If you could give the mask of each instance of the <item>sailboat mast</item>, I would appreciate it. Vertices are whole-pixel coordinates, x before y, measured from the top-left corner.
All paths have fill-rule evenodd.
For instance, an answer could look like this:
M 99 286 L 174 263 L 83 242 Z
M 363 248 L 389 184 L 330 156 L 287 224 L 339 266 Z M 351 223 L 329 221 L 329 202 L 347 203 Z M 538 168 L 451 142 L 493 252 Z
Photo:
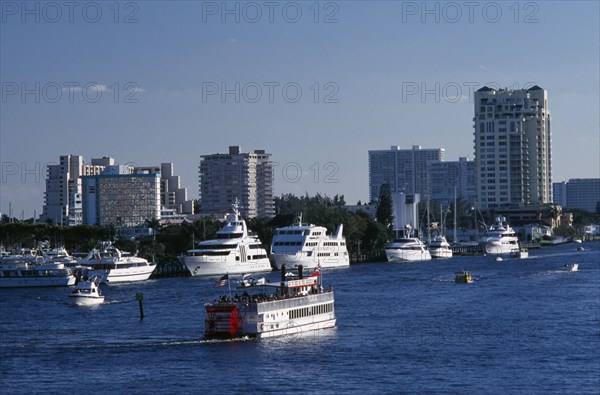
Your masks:
M 453 218 L 454 222 L 453 237 L 453 241 L 456 242 L 457 242 L 457 216 L 456 209 L 457 211 L 456 196 L 456 188 L 455 186 L 454 193 L 454 214 Z

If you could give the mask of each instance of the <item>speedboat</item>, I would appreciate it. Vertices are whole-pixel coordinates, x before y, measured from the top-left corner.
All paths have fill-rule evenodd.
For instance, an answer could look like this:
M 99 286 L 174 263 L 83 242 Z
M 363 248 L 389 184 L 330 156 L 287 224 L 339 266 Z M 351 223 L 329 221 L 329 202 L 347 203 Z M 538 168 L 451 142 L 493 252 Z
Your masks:
M 523 259 L 527 258 L 529 257 L 529 253 L 527 248 L 525 247 L 520 247 L 518 251 L 516 253 L 512 253 L 511 256 L 512 258 Z
M 196 248 L 187 251 L 181 259 L 193 276 L 209 276 L 229 274 L 239 274 L 271 271 L 272 267 L 266 251 L 258 237 L 249 234 L 246 223 L 241 217 L 237 202 L 232 205 L 232 212 L 228 216 L 226 223 L 217 233 L 217 238 L 200 242 Z
M 519 251 L 518 237 L 512 228 L 508 224 L 505 217 L 497 217 L 495 222 L 484 234 L 480 241 L 481 244 L 486 254 L 497 255 L 509 255 L 518 253 Z
M 76 288 L 72 292 L 69 296 L 70 300 L 75 304 L 79 306 L 92 306 L 104 303 L 104 297 L 101 293 L 98 286 L 100 282 L 101 278 L 97 276 L 94 276 L 91 278 L 84 277 L 83 280 L 78 283 Z
M 455 273 L 455 282 L 458 283 L 472 283 L 473 281 L 471 274 L 467 271 L 463 270 Z
M 404 237 L 397 237 L 394 241 L 387 245 L 385 250 L 387 258 L 389 262 L 405 262 L 426 261 L 432 259 L 430 252 L 425 244 L 417 237 L 413 237 L 411 225 L 407 225 L 404 231 Z
M 306 268 L 315 268 L 319 265 L 324 268 L 339 267 L 344 267 L 349 266 L 349 257 L 346 245 L 346 240 L 342 234 L 343 230 L 343 224 L 339 225 L 334 235 L 327 235 L 327 228 L 310 224 L 302 223 L 302 216 L 301 214 L 293 225 L 275 229 L 276 230 L 271 247 L 271 253 L 276 267 L 302 265 Z
M 573 264 L 569 264 L 565 265 L 567 271 L 571 271 L 574 272 L 578 271 L 578 264 L 576 263 L 571 263 Z

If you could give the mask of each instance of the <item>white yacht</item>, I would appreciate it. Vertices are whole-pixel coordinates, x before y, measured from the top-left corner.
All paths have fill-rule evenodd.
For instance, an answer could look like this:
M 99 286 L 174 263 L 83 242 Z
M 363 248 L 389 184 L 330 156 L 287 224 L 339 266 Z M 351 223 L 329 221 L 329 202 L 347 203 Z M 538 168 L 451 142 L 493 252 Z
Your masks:
M 445 258 L 450 258 L 453 256 L 453 252 L 449 244 L 444 236 L 440 234 L 440 235 L 433 236 L 431 240 L 428 245 L 428 248 L 432 258 L 436 259 Z
M 19 257 L 13 256 L 0 260 L 0 288 L 11 287 L 38 287 L 61 286 L 70 286 L 75 284 L 76 278 L 73 274 L 70 269 L 65 267 L 63 263 L 46 263 L 41 256 L 32 261 L 29 257 L 20 260 Z
M 257 338 L 265 338 L 288 335 L 296 335 L 305 332 L 335 327 L 336 321 L 334 303 L 334 294 L 332 288 L 324 290 L 319 269 L 307 277 L 302 277 L 302 268 L 298 267 L 298 276 L 290 276 L 282 265 L 281 272 L 281 281 L 272 283 L 262 282 L 248 285 L 245 281 L 238 289 L 243 294 L 234 297 L 225 295 L 218 299 L 206 303 L 204 307 L 205 315 L 205 330 L 204 335 L 206 339 L 250 337 Z
M 88 269 L 82 272 L 89 277 L 98 276 L 101 283 L 116 283 L 144 281 L 148 279 L 156 267 L 156 263 L 150 263 L 145 259 L 131 254 L 108 245 L 102 250 L 92 250 L 85 259 L 78 263 Z
M 77 262 L 75 258 L 70 255 L 64 247 L 57 247 L 50 250 L 44 252 L 44 258 L 46 262 L 51 262 L 64 263 L 68 265 L 70 264 L 74 264 Z
M 392 242 L 386 246 L 386 255 L 389 262 L 407 262 L 432 260 L 431 254 L 426 245 L 417 237 L 413 237 L 412 227 L 408 224 L 403 232 L 405 236 L 401 237 L 398 237 Z M 401 231 L 397 231 L 399 234 Z
M 275 264 L 278 268 L 284 265 L 291 267 L 295 265 L 302 265 L 306 268 L 315 268 L 319 265 L 324 268 L 339 267 L 345 267 L 350 265 L 349 257 L 344 236 L 342 235 L 343 229 L 343 224 L 338 225 L 337 229 L 334 235 L 327 235 L 327 228 L 310 224 L 303 223 L 301 214 L 293 225 L 276 229 L 271 248 L 271 254 Z
M 240 216 L 237 202 L 232 205 L 232 212 L 228 217 L 225 226 L 217 232 L 217 238 L 198 243 L 197 247 L 188 251 L 180 258 L 193 276 L 204 276 L 230 274 L 238 274 L 271 271 L 272 267 L 266 251 L 257 236 L 249 235 L 246 223 Z
M 511 255 L 518 254 L 520 249 L 518 242 L 518 238 L 515 232 L 508 224 L 505 217 L 497 217 L 495 222 L 484 234 L 480 241 L 481 244 L 486 254 L 499 255 Z

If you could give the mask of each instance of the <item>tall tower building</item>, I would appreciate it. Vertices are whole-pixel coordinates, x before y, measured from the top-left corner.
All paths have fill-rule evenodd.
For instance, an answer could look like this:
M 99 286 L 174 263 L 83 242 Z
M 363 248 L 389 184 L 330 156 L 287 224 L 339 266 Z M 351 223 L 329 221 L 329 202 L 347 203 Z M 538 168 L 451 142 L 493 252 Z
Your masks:
M 274 217 L 273 178 L 273 165 L 271 159 L 271 155 L 263 150 L 256 150 L 250 153 L 243 153 L 240 146 L 229 146 L 229 154 L 218 154 L 202 155 L 199 170 L 200 213 L 221 215 L 231 211 L 231 206 L 237 199 L 241 214 L 249 218 L 260 217 Z
M 369 150 L 369 190 L 370 194 L 369 198 L 371 202 L 378 199 L 381 186 L 386 183 L 390 185 L 392 193 L 402 193 L 410 195 L 415 194 L 420 194 L 422 198 L 428 198 L 430 194 L 428 190 L 427 175 L 428 163 L 432 161 L 441 161 L 445 159 L 445 150 L 440 148 L 436 149 L 422 149 L 420 145 L 415 145 L 410 149 L 402 149 L 398 146 L 393 146 L 388 150 Z
M 488 87 L 484 87 L 475 92 L 474 115 L 474 148 L 477 178 L 477 197 L 479 209 L 487 209 L 497 207 L 533 207 L 552 202 L 552 171 L 550 115 L 547 100 L 547 91 L 537 86 L 527 89 L 516 90 L 504 89 L 496 90 Z

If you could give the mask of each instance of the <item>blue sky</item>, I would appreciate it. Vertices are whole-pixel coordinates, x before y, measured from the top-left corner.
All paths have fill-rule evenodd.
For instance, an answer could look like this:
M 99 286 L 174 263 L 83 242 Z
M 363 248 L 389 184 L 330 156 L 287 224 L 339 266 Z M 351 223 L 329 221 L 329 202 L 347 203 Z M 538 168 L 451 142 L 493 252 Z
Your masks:
M 226 151 L 229 145 L 241 145 L 243 150 L 266 149 L 276 162 L 275 193 L 343 194 L 349 203 L 368 200 L 368 150 L 419 145 L 425 148 L 445 148 L 447 161 L 466 156 L 473 159 L 472 90 L 489 83 L 501 87 L 521 88 L 534 83 L 548 90 L 552 120 L 554 181 L 600 176 L 600 9 L 598 1 L 504 2 L 368 2 L 364 1 L 312 2 L 209 2 L 181 1 L 79 2 L 71 10 L 61 2 L 23 2 L 0 1 L 0 79 L 2 83 L 0 118 L 0 152 L 2 168 L 0 211 L 7 214 L 10 203 L 14 217 L 40 215 L 45 187 L 45 164 L 57 162 L 59 155 L 78 154 L 86 158 L 112 156 L 120 163 L 148 165 L 172 161 L 191 197 L 197 197 L 199 155 Z

